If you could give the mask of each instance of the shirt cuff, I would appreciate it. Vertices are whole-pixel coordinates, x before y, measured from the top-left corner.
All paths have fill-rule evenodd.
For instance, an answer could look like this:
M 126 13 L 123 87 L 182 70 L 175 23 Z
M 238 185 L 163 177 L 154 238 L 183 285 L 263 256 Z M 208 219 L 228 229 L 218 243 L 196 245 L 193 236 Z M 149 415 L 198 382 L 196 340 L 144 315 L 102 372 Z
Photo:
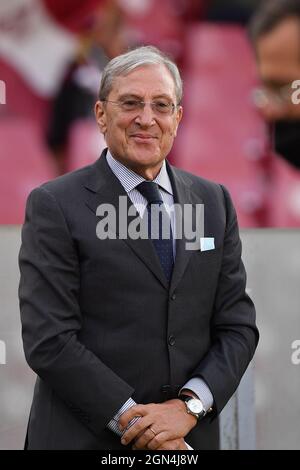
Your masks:
M 187 450 L 190 451 L 195 450 L 185 441 L 184 440 L 186 447 L 187 445 Z
M 213 403 L 213 396 L 208 386 L 202 379 L 198 377 L 191 378 L 181 389 L 178 394 L 182 393 L 183 388 L 184 389 L 188 389 L 197 395 L 198 398 L 202 401 L 205 412 L 206 412 L 212 407 Z
M 133 406 L 135 406 L 136 402 L 131 398 L 129 398 L 114 416 L 111 420 L 107 425 L 108 430 L 109 429 L 119 436 L 122 436 L 125 431 L 136 422 L 139 418 L 136 417 L 131 420 L 128 424 L 127 428 L 126 428 L 121 432 L 119 429 L 119 420 L 122 414 Z

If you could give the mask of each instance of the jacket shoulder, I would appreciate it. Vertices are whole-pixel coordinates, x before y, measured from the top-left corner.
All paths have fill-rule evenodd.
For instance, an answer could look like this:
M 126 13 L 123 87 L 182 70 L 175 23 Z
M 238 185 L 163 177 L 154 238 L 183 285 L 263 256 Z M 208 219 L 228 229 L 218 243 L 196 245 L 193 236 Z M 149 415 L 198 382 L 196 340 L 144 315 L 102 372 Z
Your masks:
M 221 197 L 224 201 L 224 193 L 228 193 L 228 191 L 223 185 L 219 183 L 199 176 L 178 168 L 173 166 L 172 168 L 176 175 L 186 182 L 191 185 L 191 189 L 195 192 L 199 192 L 203 196 L 216 196 L 219 198 Z
M 44 190 L 49 193 L 53 195 L 57 199 L 65 198 L 69 198 L 73 196 L 79 192 L 84 185 L 94 165 L 92 164 L 66 174 L 59 176 L 54 179 L 44 183 L 40 186 L 34 189 L 33 192 L 40 190 Z
M 57 177 L 56 178 L 45 183 L 40 186 L 43 188 L 55 192 L 60 190 L 61 188 L 68 187 L 76 186 L 80 183 L 83 183 L 90 172 L 94 164 L 80 168 L 76 170 Z

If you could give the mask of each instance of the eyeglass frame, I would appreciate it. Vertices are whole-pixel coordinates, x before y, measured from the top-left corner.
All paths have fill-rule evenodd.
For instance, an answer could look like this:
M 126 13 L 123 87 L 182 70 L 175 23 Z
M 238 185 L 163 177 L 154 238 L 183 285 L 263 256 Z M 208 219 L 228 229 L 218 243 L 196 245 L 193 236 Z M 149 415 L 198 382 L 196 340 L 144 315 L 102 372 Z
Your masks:
M 143 100 L 133 99 L 130 101 L 136 101 L 139 105 L 137 109 L 133 110 L 124 110 L 123 108 L 122 111 L 130 113 L 135 111 L 144 109 L 145 105 L 148 104 L 152 107 L 151 108 L 154 112 L 158 112 L 161 115 L 171 116 L 173 115 L 175 110 L 181 104 L 168 103 L 170 106 L 170 112 L 163 112 L 156 110 L 158 109 L 153 109 L 153 105 L 155 105 L 155 101 L 149 102 L 144 102 Z M 101 102 L 106 102 L 116 104 L 120 106 L 122 108 L 122 101 L 117 101 L 102 99 Z
M 263 98 L 267 98 L 271 97 L 275 100 L 277 100 L 277 103 L 282 104 L 280 105 L 289 104 L 290 99 L 292 103 L 292 96 L 294 91 L 293 84 L 295 82 L 291 82 L 287 84 L 280 87 L 279 87 L 277 91 L 271 89 L 271 87 L 265 86 L 263 85 L 258 87 L 254 89 L 254 93 L 259 93 L 265 97 Z M 256 97 L 255 95 L 254 100 Z

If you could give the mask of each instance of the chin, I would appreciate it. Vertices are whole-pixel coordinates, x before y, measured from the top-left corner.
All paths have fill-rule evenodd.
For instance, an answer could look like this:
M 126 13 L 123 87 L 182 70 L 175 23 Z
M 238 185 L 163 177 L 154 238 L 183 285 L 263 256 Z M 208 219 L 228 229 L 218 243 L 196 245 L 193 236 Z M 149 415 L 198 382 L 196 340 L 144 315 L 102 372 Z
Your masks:
M 135 149 L 133 150 L 128 152 L 128 160 L 134 164 L 146 166 L 151 166 L 159 163 L 162 159 L 159 153 L 158 152 L 154 152 L 153 149 Z

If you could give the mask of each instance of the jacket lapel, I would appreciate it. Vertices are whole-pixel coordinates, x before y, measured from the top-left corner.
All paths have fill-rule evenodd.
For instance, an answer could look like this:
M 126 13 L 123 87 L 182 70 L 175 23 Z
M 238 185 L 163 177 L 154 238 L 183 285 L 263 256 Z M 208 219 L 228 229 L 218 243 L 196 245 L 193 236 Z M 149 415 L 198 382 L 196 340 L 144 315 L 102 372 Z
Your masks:
M 174 202 L 180 205 L 181 209 L 181 213 L 186 215 L 184 206 L 189 203 L 191 211 L 191 225 L 195 230 L 196 224 L 196 204 L 203 204 L 202 199 L 191 191 L 192 181 L 187 175 L 184 175 L 168 164 L 167 167 L 174 194 Z M 170 296 L 174 292 L 180 281 L 187 267 L 189 261 L 194 251 L 186 249 L 186 244 L 192 242 L 186 236 L 182 226 L 182 237 L 176 240 L 176 256 L 170 287 Z M 196 238 L 200 240 L 200 233 L 196 233 Z M 183 222 L 177 219 L 176 218 L 176 224 Z M 179 228 L 176 229 L 177 233 L 180 233 Z
M 111 231 L 116 233 L 117 239 L 119 236 L 118 216 L 119 212 L 119 196 L 124 196 L 127 203 L 127 209 L 133 204 L 116 176 L 113 173 L 109 167 L 106 160 L 106 153 L 107 149 L 105 149 L 96 163 L 92 165 L 90 175 L 85 185 L 87 192 L 86 204 L 96 216 L 97 208 L 102 204 L 110 204 L 116 209 L 116 227 L 110 227 Z M 167 290 L 169 287 L 154 247 L 151 240 L 139 238 L 135 240 L 128 237 L 126 239 L 122 239 L 152 272 Z M 141 220 L 137 212 L 133 215 L 127 217 L 127 230 L 130 223 L 137 218 Z

